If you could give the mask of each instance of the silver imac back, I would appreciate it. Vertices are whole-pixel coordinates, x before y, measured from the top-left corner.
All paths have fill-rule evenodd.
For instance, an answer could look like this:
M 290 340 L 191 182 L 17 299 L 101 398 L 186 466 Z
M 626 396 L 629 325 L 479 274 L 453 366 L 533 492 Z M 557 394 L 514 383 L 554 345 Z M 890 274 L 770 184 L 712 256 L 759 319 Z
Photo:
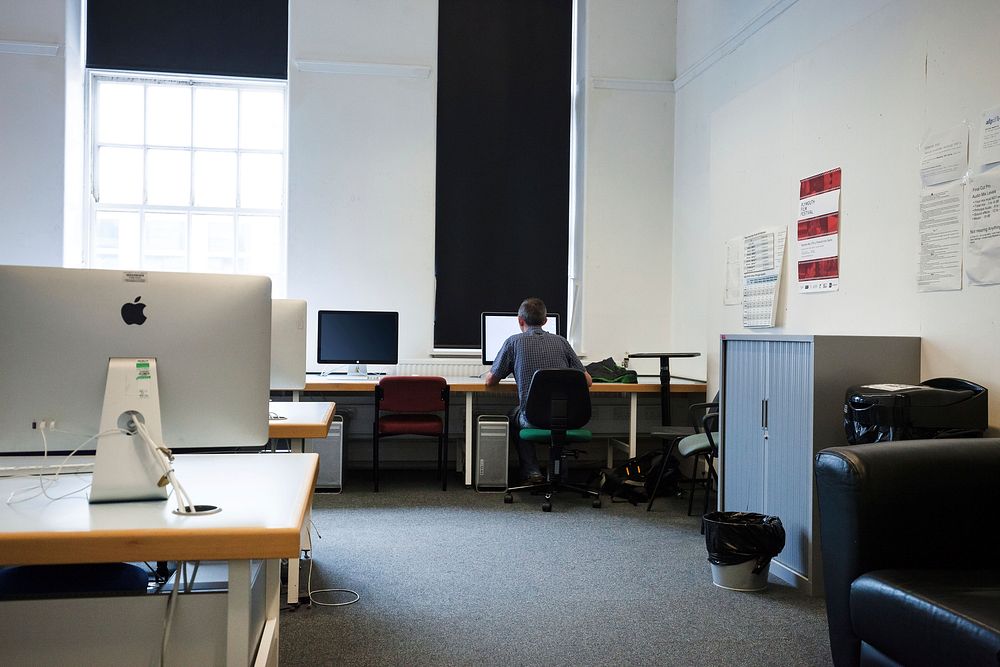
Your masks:
M 271 389 L 284 390 L 301 390 L 305 388 L 306 366 L 306 328 L 307 306 L 306 301 L 293 299 L 273 299 L 272 304 L 271 354 Z
M 269 277 L 0 266 L 0 452 L 42 451 L 42 439 L 32 423 L 39 420 L 55 422 L 55 430 L 47 434 L 49 451 L 68 451 L 98 432 L 110 357 L 153 357 L 158 367 L 163 439 L 168 448 L 258 446 L 268 441 L 267 407 L 269 398 L 271 305 Z

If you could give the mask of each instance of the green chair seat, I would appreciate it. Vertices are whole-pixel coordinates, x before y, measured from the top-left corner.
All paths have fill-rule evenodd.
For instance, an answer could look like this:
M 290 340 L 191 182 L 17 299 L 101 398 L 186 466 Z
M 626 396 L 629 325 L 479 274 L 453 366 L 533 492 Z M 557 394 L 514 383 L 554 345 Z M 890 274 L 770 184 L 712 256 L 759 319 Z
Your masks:
M 520 439 L 530 441 L 547 443 L 551 441 L 551 431 L 546 429 L 528 428 L 520 429 Z M 567 442 L 585 442 L 592 440 L 592 434 L 589 430 L 583 429 L 571 429 L 567 431 Z
M 681 439 L 677 446 L 678 451 L 681 456 L 686 457 L 711 451 L 712 447 L 707 435 L 704 433 L 697 433 Z M 712 440 L 718 443 L 719 437 L 719 433 L 715 431 L 712 435 Z

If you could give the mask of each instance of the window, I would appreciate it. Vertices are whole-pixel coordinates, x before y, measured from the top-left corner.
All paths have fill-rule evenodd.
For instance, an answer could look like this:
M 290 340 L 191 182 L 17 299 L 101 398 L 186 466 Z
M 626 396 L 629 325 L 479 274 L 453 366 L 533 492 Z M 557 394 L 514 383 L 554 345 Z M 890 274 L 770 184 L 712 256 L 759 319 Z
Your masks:
M 90 72 L 88 129 L 90 152 L 89 170 L 88 265 L 92 267 L 270 275 L 276 297 L 285 293 L 286 85 L 283 81 L 219 79 Z

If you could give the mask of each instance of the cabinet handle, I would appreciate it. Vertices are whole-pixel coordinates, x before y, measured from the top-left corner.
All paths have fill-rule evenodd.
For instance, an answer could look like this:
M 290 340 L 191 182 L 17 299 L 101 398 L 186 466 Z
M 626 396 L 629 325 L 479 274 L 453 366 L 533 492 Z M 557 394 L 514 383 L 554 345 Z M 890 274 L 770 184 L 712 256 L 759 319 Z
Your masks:
M 763 411 L 764 421 L 764 429 L 768 428 L 769 414 L 769 406 L 768 399 L 764 399 L 763 403 L 764 407 L 764 413 Z
M 762 428 L 766 428 L 765 417 L 765 399 L 761 399 L 761 419 L 760 423 Z

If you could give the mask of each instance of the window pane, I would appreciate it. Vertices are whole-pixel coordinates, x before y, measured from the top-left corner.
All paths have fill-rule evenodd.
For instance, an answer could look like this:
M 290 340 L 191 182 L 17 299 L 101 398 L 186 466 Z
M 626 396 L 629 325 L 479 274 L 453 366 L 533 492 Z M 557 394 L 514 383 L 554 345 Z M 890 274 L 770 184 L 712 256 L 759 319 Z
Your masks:
M 279 237 L 280 218 L 273 216 L 239 216 L 239 241 L 237 263 L 237 269 L 238 273 L 269 275 L 276 273 L 278 269 L 277 262 L 278 252 L 280 248 Z
M 142 265 L 143 269 L 185 271 L 187 268 L 187 213 L 147 213 L 144 218 L 142 241 Z
M 149 149 L 147 157 L 147 204 L 190 206 L 190 189 L 191 177 L 190 152 L 182 150 Z
M 139 268 L 139 218 L 138 213 L 110 211 L 98 211 L 95 216 L 95 222 L 93 230 L 91 266 L 95 268 Z
M 146 106 L 147 110 L 146 143 L 152 145 L 181 146 L 191 146 L 191 87 L 187 85 L 150 85 L 147 90 Z
M 244 208 L 273 209 L 281 208 L 282 204 L 283 178 L 283 163 L 281 154 L 240 154 L 240 206 Z
M 235 248 L 234 244 L 235 226 L 234 215 L 224 215 L 196 214 L 192 216 L 190 252 L 191 261 L 190 270 L 204 272 L 233 273 L 235 264 L 234 257 Z
M 237 170 L 237 162 L 236 153 L 209 151 L 196 151 L 194 155 L 194 205 L 200 207 L 225 207 L 234 208 L 236 204 Z
M 98 85 L 97 103 L 96 107 L 97 125 L 97 143 L 112 143 L 142 145 L 144 135 L 143 130 L 144 88 L 143 84 L 100 81 Z
M 97 167 L 98 201 L 107 204 L 141 204 L 143 197 L 143 149 L 101 147 L 99 150 Z
M 238 90 L 213 87 L 204 87 L 194 90 L 194 145 L 198 147 L 217 148 L 236 148 L 238 124 Z
M 241 92 L 240 109 L 240 122 L 239 139 L 241 148 L 258 149 L 281 150 L 284 144 L 284 96 L 281 91 L 258 90 L 245 90 Z

